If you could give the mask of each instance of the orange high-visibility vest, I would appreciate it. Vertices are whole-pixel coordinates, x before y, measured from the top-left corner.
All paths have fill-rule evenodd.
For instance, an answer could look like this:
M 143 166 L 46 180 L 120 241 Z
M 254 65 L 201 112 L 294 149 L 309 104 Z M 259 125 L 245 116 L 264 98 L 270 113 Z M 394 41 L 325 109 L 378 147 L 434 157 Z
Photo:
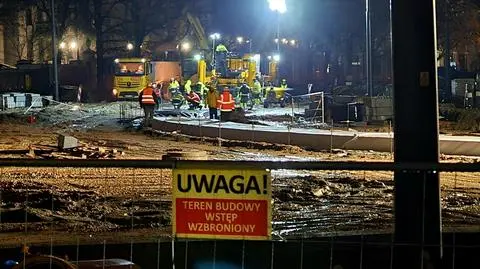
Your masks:
M 143 90 L 142 95 L 141 103 L 147 105 L 153 105 L 155 104 L 154 95 L 154 91 L 152 88 L 148 87 Z
M 220 102 L 220 110 L 226 112 L 234 110 L 235 102 L 230 92 L 228 92 L 224 91 L 220 97 L 219 104 Z

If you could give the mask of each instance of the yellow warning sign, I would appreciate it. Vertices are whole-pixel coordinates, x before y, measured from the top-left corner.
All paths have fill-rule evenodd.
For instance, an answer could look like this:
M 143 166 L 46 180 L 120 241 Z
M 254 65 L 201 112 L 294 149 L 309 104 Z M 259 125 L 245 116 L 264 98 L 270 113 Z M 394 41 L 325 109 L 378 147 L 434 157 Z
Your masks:
M 174 169 L 173 176 L 173 210 L 172 229 L 174 236 L 186 238 L 207 238 L 263 240 L 271 238 L 271 179 L 270 172 L 265 170 L 219 170 L 197 169 Z

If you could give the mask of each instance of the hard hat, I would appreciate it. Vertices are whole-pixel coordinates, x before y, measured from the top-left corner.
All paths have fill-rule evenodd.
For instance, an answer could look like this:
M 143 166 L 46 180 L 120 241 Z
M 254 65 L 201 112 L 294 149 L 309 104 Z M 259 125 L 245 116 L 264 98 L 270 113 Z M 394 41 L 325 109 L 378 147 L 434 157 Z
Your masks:
M 282 82 L 286 82 L 286 79 L 282 79 Z
M 229 91 L 230 90 L 229 87 L 224 87 L 224 91 Z
M 146 86 L 151 87 L 154 85 L 152 83 L 147 83 L 149 84 Z

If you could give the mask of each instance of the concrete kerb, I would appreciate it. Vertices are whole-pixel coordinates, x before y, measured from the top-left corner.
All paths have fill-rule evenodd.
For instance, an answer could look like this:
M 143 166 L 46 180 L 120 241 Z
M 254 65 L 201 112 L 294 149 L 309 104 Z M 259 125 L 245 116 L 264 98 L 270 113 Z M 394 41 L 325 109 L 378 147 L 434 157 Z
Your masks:
M 371 133 L 340 131 L 297 129 L 293 128 L 289 130 L 265 126 L 256 126 L 253 128 L 248 124 L 222 123 L 221 139 L 230 140 L 248 140 L 254 142 L 263 142 L 277 144 L 283 144 L 302 147 L 307 149 L 318 150 L 329 150 L 331 147 L 336 148 L 350 150 L 371 150 L 381 152 L 392 152 L 393 134 L 385 133 Z M 154 129 L 166 132 L 180 132 L 185 135 L 212 138 L 218 138 L 219 133 L 218 122 L 212 122 L 208 121 L 202 122 L 195 120 L 172 121 L 155 119 L 153 123 Z M 440 135 L 440 152 L 444 154 L 451 155 L 480 156 L 480 137 L 466 136 L 454 136 Z

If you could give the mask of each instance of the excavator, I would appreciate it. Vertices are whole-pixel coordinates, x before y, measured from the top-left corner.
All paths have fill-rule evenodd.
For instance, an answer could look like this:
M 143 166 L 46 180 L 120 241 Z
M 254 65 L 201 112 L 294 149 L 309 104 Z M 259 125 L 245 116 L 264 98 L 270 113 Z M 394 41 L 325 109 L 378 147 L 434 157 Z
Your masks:
M 209 41 L 205 31 L 199 19 L 189 12 L 184 11 L 184 20 L 181 21 L 179 31 L 184 36 L 179 40 L 183 40 L 188 36 L 193 37 L 196 41 L 197 47 L 200 53 L 195 56 L 191 55 L 182 60 L 183 78 L 200 82 L 204 84 L 214 85 L 217 89 L 221 89 L 226 86 L 231 88 L 235 88 L 245 83 L 251 87 L 256 74 L 256 62 L 252 55 L 247 54 L 242 56 L 234 54 L 230 54 L 227 58 L 227 74 L 218 74 L 214 64 L 207 61 L 207 59 L 212 59 L 212 49 L 209 45 Z

